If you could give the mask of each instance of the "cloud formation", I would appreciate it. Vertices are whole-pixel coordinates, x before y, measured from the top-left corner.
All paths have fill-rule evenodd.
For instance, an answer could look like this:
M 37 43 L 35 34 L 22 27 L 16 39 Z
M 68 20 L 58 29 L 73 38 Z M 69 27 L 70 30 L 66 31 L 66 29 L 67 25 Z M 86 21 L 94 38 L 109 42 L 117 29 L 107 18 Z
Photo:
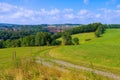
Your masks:
M 115 7 L 120 8 L 120 4 Z
M 55 8 L 48 10 L 46 9 L 32 10 L 27 9 L 17 6 L 6 3 L 0 3 L 0 23 L 10 23 L 27 24 L 36 24 L 49 23 L 53 24 L 51 23 L 90 23 L 94 22 L 111 23 L 119 23 L 120 19 L 119 20 L 120 14 L 120 10 L 118 9 L 114 10 L 105 8 L 98 9 L 93 11 L 85 9 L 81 9 L 78 11 L 77 12 L 70 8 L 62 9 L 63 10 Z
M 117 0 L 110 0 L 105 3 L 107 5 L 112 5 L 117 3 Z
M 88 4 L 89 2 L 89 0 L 83 0 L 84 4 Z

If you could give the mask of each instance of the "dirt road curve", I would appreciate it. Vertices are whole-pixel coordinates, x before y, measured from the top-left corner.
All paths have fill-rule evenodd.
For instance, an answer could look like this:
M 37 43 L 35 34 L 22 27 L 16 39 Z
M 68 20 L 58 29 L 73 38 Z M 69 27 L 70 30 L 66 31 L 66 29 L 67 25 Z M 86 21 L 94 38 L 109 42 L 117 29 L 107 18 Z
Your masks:
M 92 70 L 95 74 L 102 75 L 115 80 L 120 80 L 120 76 L 118 76 L 112 73 L 108 72 L 106 72 L 94 69 L 84 67 L 84 66 L 75 65 L 70 63 L 59 60 L 54 60 L 54 62 L 58 63 L 58 64 L 66 66 L 64 67 L 69 67 L 78 69 L 87 71 L 92 72 Z
M 52 60 L 52 62 L 53 62 L 66 67 L 71 68 L 82 70 L 90 72 L 94 72 L 96 74 L 108 77 L 109 78 L 116 80 L 120 80 L 120 76 L 116 75 L 112 73 L 98 70 L 90 68 L 85 67 L 83 66 L 71 64 L 71 63 L 60 60 Z M 45 60 L 41 58 L 37 58 L 37 62 L 40 62 L 41 60 L 41 63 L 47 66 L 52 66 L 50 67 L 54 66 L 48 62 L 45 62 Z M 62 68 L 58 68 L 58 69 L 63 71 L 66 69 Z

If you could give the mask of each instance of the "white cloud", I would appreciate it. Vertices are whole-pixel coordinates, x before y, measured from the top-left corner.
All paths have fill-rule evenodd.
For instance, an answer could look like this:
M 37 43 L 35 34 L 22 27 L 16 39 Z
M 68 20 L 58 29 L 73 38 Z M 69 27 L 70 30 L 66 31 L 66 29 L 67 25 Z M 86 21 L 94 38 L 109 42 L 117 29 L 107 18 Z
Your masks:
M 78 11 L 76 11 L 70 8 L 66 8 L 61 10 L 56 8 L 54 8 L 49 10 L 42 8 L 44 9 L 36 10 L 31 10 L 27 9 L 17 6 L 6 3 L 0 3 L 0 22 L 5 23 L 14 23 L 18 24 L 16 23 L 25 24 L 33 24 L 50 23 L 64 23 L 68 22 L 75 23 L 88 23 L 97 21 L 107 23 L 119 23 L 120 19 L 119 20 L 120 14 L 120 10 L 118 9 L 115 10 L 104 8 L 92 11 L 87 9 L 81 9 Z
M 50 10 L 52 11 L 48 11 L 48 14 L 53 15 L 59 14 L 60 12 L 60 10 L 55 8 L 55 9 Z
M 85 9 L 83 9 L 79 11 L 78 14 L 81 15 L 87 15 L 85 14 L 89 13 L 89 11 Z
M 62 11 L 64 12 L 73 12 L 73 9 L 69 8 L 67 8 Z
M 83 0 L 84 4 L 88 4 L 89 2 L 89 0 Z
M 104 8 L 99 10 L 102 12 L 102 16 L 101 17 L 103 18 L 104 22 L 109 23 L 119 23 L 120 19 L 119 20 L 120 14 L 120 10 L 115 9 L 117 10 L 115 10 Z
M 7 3 L 0 3 L 0 12 L 9 12 L 9 11 L 17 9 L 19 7 L 11 5 Z
M 84 9 L 83 9 L 81 10 L 76 14 L 78 14 L 77 17 L 79 19 L 88 19 L 93 17 L 92 13 L 93 14 L 91 11 Z
M 104 4 L 108 5 L 112 5 L 117 3 L 117 0 L 109 0 Z
M 71 13 L 72 14 L 65 14 L 64 17 L 66 19 L 74 19 L 75 17 L 75 15 Z
M 101 14 L 96 14 L 95 17 L 97 18 L 101 18 L 102 17 Z
M 115 7 L 120 8 L 120 4 Z

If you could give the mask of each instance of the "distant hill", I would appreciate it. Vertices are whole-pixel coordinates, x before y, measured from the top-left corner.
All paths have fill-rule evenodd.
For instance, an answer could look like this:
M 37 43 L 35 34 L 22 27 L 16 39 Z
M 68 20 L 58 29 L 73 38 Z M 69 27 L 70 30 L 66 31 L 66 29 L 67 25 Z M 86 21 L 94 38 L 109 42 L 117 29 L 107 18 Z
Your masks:
M 4 23 L 0 23 L 0 27 L 7 26 L 14 26 L 18 24 L 10 24 Z
M 14 31 L 19 30 L 29 30 L 33 31 L 35 29 L 42 28 L 43 30 L 41 31 L 47 31 L 48 32 L 55 33 L 63 31 L 72 27 L 80 26 L 82 24 L 40 24 L 32 25 L 18 24 L 14 24 L 4 23 L 0 23 L 0 30 L 9 31 L 10 30 Z

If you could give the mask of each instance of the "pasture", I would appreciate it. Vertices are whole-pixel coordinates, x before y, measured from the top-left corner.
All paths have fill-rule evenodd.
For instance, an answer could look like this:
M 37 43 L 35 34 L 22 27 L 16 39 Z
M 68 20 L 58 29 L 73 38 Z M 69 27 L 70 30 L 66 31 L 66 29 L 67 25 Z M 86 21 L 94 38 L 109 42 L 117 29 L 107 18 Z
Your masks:
M 58 59 L 64 60 L 75 64 L 82 65 L 89 67 L 91 67 L 91 64 L 94 65 L 95 68 L 108 70 L 114 72 L 119 73 L 120 75 L 120 37 L 119 39 L 120 33 L 120 29 L 107 29 L 105 33 L 99 38 L 94 38 L 94 37 L 89 41 L 86 43 L 75 46 L 62 46 L 58 48 L 53 49 L 49 54 L 51 57 Z M 72 35 L 74 36 L 72 37 L 77 36 L 79 37 L 81 41 L 79 42 L 83 42 L 83 37 L 85 41 L 85 38 L 84 37 L 76 34 L 77 35 Z M 92 34 L 89 34 L 89 36 L 91 35 L 92 37 Z M 82 35 L 85 33 L 81 34 Z

